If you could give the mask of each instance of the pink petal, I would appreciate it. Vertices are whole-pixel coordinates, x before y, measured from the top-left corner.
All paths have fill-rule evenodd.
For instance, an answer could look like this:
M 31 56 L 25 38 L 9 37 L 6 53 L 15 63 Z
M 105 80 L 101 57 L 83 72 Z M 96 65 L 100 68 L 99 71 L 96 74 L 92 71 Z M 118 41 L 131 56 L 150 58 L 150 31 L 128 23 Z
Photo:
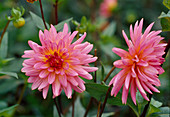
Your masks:
M 48 70 L 42 70 L 39 75 L 40 78 L 46 78 L 48 76 L 49 72 Z
M 118 48 L 113 48 L 112 51 L 121 57 L 125 57 L 129 55 L 128 52 L 122 49 Z
M 63 87 L 67 87 L 67 79 L 65 75 L 59 75 L 59 80 L 61 84 Z
M 48 83 L 51 84 L 55 81 L 56 76 L 55 72 L 51 72 L 53 73 L 49 73 L 48 78 Z
M 43 98 L 46 99 L 49 87 L 49 85 L 47 86 L 43 89 Z
M 61 85 L 58 78 L 57 77 L 54 83 L 53 81 L 52 87 L 53 93 L 55 96 L 59 96 L 60 95 L 60 91 Z
M 135 80 L 133 79 L 131 82 L 131 92 L 130 90 L 131 94 L 131 97 L 135 105 L 136 105 L 136 92 L 137 92 Z

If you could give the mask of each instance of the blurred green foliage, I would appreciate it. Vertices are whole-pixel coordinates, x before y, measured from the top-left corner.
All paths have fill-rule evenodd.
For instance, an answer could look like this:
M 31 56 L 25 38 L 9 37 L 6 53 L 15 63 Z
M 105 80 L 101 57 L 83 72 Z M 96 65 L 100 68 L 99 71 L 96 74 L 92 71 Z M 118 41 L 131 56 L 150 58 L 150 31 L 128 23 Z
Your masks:
M 87 38 L 84 40 L 94 44 L 94 48 L 91 54 L 94 54 L 94 49 L 97 48 L 97 54 L 98 58 L 97 66 L 100 68 L 97 72 L 97 83 L 101 83 L 103 79 L 111 69 L 115 60 L 119 59 L 119 57 L 111 51 L 113 47 L 120 47 L 127 50 L 127 46 L 120 31 L 125 30 L 129 38 L 129 26 L 144 17 L 144 30 L 151 22 L 155 22 L 153 29 L 157 30 L 170 31 L 166 28 L 169 23 L 169 0 L 163 0 L 164 6 L 161 0 L 118 0 L 118 8 L 113 13 L 111 17 L 107 19 L 100 16 L 99 13 L 99 9 L 100 3 L 104 0 L 58 0 L 58 16 L 59 24 L 55 25 L 55 15 L 53 6 L 56 0 L 42 0 L 42 1 L 46 23 L 49 29 L 50 24 L 54 24 L 57 31 L 61 31 L 65 22 L 70 25 L 70 31 L 78 30 L 79 32 L 77 38 L 83 34 L 81 33 L 87 32 Z M 7 22 L 6 16 L 11 16 L 11 9 L 23 6 L 25 10 L 25 14 L 22 16 L 25 20 L 25 25 L 19 29 L 15 29 L 11 21 L 8 27 L 3 39 L 0 50 L 0 113 L 8 117 L 12 115 L 6 115 L 13 113 L 13 109 L 17 106 L 15 114 L 18 117 L 36 116 L 39 117 L 47 117 L 57 116 L 56 108 L 54 106 L 51 90 L 50 88 L 46 101 L 43 99 L 40 91 L 31 91 L 31 84 L 26 84 L 26 88 L 20 105 L 15 105 L 19 98 L 24 85 L 24 82 L 28 77 L 21 73 L 23 59 L 21 57 L 24 51 L 30 49 L 27 42 L 30 40 L 40 44 L 38 36 L 39 29 L 44 30 L 45 28 L 42 20 L 38 1 L 33 4 L 25 2 L 27 0 L 0 0 L 0 36 Z M 168 116 L 170 103 L 170 88 L 169 90 L 170 84 L 169 76 L 170 68 L 170 56 L 168 52 L 166 60 L 163 66 L 166 72 L 159 76 L 162 85 L 159 88 L 161 94 L 154 93 L 147 116 L 161 116 L 165 114 Z M 136 116 L 131 110 L 132 107 L 139 116 L 140 115 L 144 107 L 143 105 L 147 103 L 140 95 L 137 95 L 138 104 L 137 108 L 129 97 L 126 106 L 121 104 L 121 99 L 121 94 L 120 92 L 116 98 L 110 96 L 107 103 L 104 116 L 126 116 L 127 114 L 132 117 Z M 91 85 L 92 81 L 87 81 L 90 82 L 86 84 L 87 92 L 80 94 L 76 93 L 77 97 L 75 104 L 75 117 L 83 116 L 85 110 L 92 94 L 99 101 L 104 101 L 104 96 L 108 88 L 108 86 L 96 84 Z M 62 99 L 61 103 L 65 112 L 66 112 L 65 116 L 70 117 L 71 115 L 71 110 L 70 106 L 73 99 L 67 99 L 63 91 L 61 95 Z M 94 101 L 89 113 L 89 117 L 96 115 L 98 106 Z M 164 37 L 166 42 L 169 39 L 170 35 L 167 31 L 160 34 Z M 121 70 L 116 68 L 109 78 L 106 84 L 110 81 L 112 77 Z M 95 5 L 91 3 L 95 1 Z M 162 22 L 162 29 L 160 21 Z M 163 14 L 160 12 L 166 12 Z M 15 79 L 14 77 L 18 78 L 20 79 Z M 120 98 L 118 101 L 117 98 Z

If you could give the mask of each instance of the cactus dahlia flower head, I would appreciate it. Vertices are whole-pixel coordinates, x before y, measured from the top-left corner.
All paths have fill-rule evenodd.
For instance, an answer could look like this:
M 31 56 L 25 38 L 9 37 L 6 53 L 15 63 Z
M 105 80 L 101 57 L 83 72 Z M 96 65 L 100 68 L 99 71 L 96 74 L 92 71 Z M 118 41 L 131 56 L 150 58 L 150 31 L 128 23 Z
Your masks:
M 24 53 L 23 58 L 30 58 L 25 60 L 24 59 L 23 65 L 22 72 L 25 72 L 27 76 L 29 76 L 28 82 L 33 83 L 32 86 L 32 90 L 38 88 L 38 90 L 42 91 L 44 99 L 46 98 L 50 84 L 52 85 L 53 97 L 53 98 L 59 95 L 63 89 L 65 93 L 68 98 L 72 98 L 72 89 L 80 93 L 84 91 L 85 91 L 85 87 L 84 83 L 86 83 L 78 76 L 80 76 L 89 80 L 93 79 L 92 78 L 92 75 L 87 72 L 92 72 L 97 70 L 99 68 L 95 67 L 91 67 L 90 68 L 89 63 L 96 61 L 97 57 L 93 57 L 92 55 L 88 54 L 92 49 L 93 45 L 87 42 L 83 43 L 82 42 L 86 36 L 86 33 L 73 43 L 72 42 L 73 38 L 75 37 L 78 32 L 79 31 L 74 31 L 71 35 L 71 32 L 68 33 L 68 27 L 66 23 L 64 26 L 63 32 L 59 32 L 57 33 L 55 28 L 52 24 L 49 32 L 48 30 L 44 30 L 44 34 L 40 29 L 39 36 L 42 45 L 41 46 L 34 42 L 30 41 L 28 41 L 29 46 L 33 49 L 31 50 L 26 50 Z
M 100 15 L 106 17 L 106 18 L 111 16 L 113 9 L 115 9 L 117 6 L 117 0 L 105 0 L 101 3 L 100 8 Z
M 158 35 L 161 31 L 150 31 L 154 23 L 151 23 L 144 32 L 142 35 L 143 18 L 138 25 L 138 20 L 136 23 L 134 27 L 134 31 L 131 24 L 130 29 L 130 36 L 131 40 L 130 41 L 123 30 L 122 32 L 124 37 L 127 44 L 129 48 L 128 51 L 122 50 L 124 49 L 114 48 L 112 49 L 114 53 L 115 53 L 121 57 L 121 60 L 118 60 L 114 62 L 115 67 L 123 69 L 115 76 L 113 78 L 110 82 L 109 85 L 113 85 L 113 87 L 110 94 L 116 96 L 119 91 L 123 85 L 122 99 L 122 103 L 126 103 L 129 90 L 130 90 L 132 100 L 133 100 L 134 104 L 136 104 L 136 96 L 137 88 L 141 94 L 148 102 L 149 100 L 145 91 L 146 91 L 151 94 L 153 93 L 150 91 L 159 92 L 159 90 L 154 86 L 160 86 L 160 81 L 158 78 L 158 74 L 162 74 L 164 71 L 162 67 L 160 65 L 164 62 L 164 58 L 161 57 L 164 53 L 165 48 L 166 44 L 160 43 L 162 44 L 158 43 L 164 38 Z

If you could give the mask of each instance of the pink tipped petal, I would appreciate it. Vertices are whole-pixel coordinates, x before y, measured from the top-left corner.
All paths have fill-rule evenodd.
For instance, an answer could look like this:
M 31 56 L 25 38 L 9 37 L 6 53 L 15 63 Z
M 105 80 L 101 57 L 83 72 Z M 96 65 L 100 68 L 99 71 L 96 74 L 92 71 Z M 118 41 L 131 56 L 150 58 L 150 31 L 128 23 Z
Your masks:
M 49 85 L 44 88 L 43 89 L 43 98 L 46 99 L 49 87 Z
M 136 92 L 137 92 L 136 88 L 136 84 L 134 78 L 131 83 L 131 89 L 130 93 L 131 91 L 131 96 L 132 100 L 136 106 Z
M 61 84 L 63 87 L 67 87 L 67 79 L 65 75 L 59 75 L 59 80 Z
M 40 78 L 46 78 L 48 76 L 49 72 L 48 70 L 42 70 L 39 75 Z
M 128 52 L 122 49 L 117 48 L 113 48 L 112 51 L 121 57 L 126 57 L 128 54 Z
M 82 36 L 76 41 L 71 45 L 76 45 L 81 43 L 84 39 L 86 36 L 86 32 L 84 32 L 83 36 Z
M 53 94 L 56 96 L 60 95 L 60 91 L 61 85 L 58 79 L 58 78 L 54 81 L 56 82 L 53 82 L 52 86 Z
M 82 66 L 83 69 L 88 72 L 93 72 L 98 70 L 98 68 L 96 67 L 92 67 Z
M 54 71 L 53 73 L 49 73 L 48 78 L 48 83 L 51 84 L 55 81 L 55 80 L 56 75 Z
M 122 103 L 125 104 L 126 104 L 127 100 L 128 94 L 129 89 L 126 89 L 124 85 L 123 89 L 122 98 Z
M 124 37 L 126 42 L 129 47 L 130 47 L 129 39 L 128 38 L 123 29 L 122 31 L 123 37 Z

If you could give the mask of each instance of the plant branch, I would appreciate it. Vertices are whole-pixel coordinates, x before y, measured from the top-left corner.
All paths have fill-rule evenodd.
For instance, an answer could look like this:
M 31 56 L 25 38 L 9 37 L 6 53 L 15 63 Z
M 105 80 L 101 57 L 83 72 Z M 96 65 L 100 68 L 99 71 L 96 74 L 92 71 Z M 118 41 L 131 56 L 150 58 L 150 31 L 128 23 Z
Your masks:
M 153 94 L 149 94 L 149 101 L 148 102 L 145 106 L 143 112 L 140 117 L 145 117 L 147 113 L 147 111 L 149 107 L 151 99 Z M 170 40 L 169 38 L 168 43 L 165 49 L 165 54 L 161 57 L 165 58 L 167 54 L 170 47 Z M 163 65 L 162 63 L 161 66 Z
M 61 95 L 59 95 L 57 99 L 58 99 L 59 108 L 61 113 L 63 114 L 62 104 Z
M 73 95 L 72 108 L 72 117 L 74 117 L 74 105 L 76 97 L 76 93 L 74 91 Z
M 114 65 L 112 68 L 104 79 L 103 81 L 106 82 L 106 81 L 112 72 L 114 71 L 115 67 Z
M 86 110 L 85 115 L 84 113 L 84 117 L 86 117 L 90 108 L 93 101 L 93 97 L 91 97 L 87 107 Z
M 59 117 L 61 117 L 61 114 L 58 106 L 56 100 L 56 98 L 54 98 L 54 102 L 57 110 L 58 112 Z
M 9 19 L 1 35 L 0 40 L 0 45 L 1 47 L 1 43 L 4 35 L 10 22 L 10 21 Z
M 100 108 L 101 104 L 101 100 L 98 105 L 97 117 L 99 117 Z
M 108 98 L 112 85 L 110 85 L 106 94 L 105 99 L 100 112 L 99 117 L 101 117 L 103 112 Z
M 44 25 L 47 30 L 47 27 L 45 21 L 44 15 L 43 11 L 42 4 L 41 0 L 39 0 L 41 13 Z

